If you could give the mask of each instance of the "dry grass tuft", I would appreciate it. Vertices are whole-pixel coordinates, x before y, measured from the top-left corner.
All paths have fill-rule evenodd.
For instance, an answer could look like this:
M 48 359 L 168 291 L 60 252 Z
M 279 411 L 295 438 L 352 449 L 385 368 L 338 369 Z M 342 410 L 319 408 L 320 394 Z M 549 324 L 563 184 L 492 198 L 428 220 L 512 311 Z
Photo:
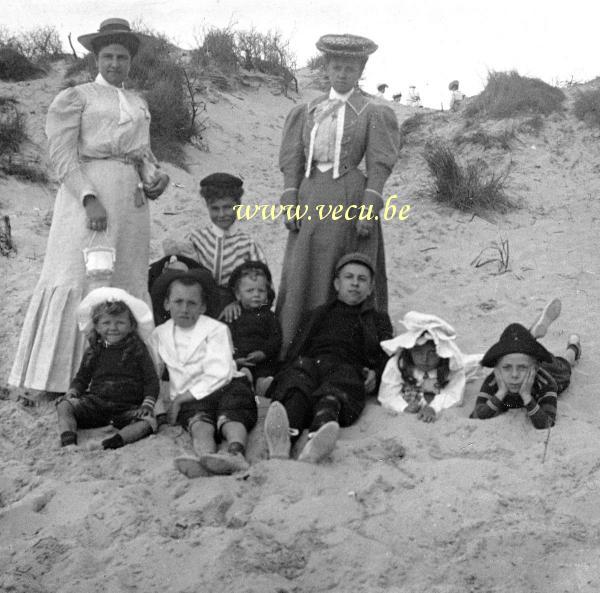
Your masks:
M 427 145 L 423 155 L 433 179 L 432 194 L 437 201 L 463 211 L 472 212 L 479 215 L 492 211 L 504 213 L 515 206 L 505 193 L 506 174 L 486 173 L 484 164 L 480 161 L 463 166 L 459 164 L 452 150 L 447 145 L 435 143 Z
M 548 115 L 553 112 L 560 111 L 565 98 L 563 91 L 538 79 L 520 76 L 515 70 L 510 72 L 489 72 L 486 87 L 478 96 L 472 99 L 466 107 L 464 113 L 465 117 L 484 117 L 496 119 L 508 118 L 531 114 L 537 114 Z

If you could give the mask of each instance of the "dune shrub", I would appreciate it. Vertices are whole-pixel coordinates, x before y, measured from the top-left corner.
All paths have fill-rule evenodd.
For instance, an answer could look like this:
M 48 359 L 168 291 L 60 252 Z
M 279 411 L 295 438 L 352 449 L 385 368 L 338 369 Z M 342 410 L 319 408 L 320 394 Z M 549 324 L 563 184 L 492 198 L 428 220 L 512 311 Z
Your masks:
M 63 58 L 64 54 L 59 32 L 55 26 L 41 26 L 31 29 L 20 34 L 16 38 L 17 50 L 36 64 L 41 64 Z
M 312 71 L 325 71 L 325 56 L 321 53 L 310 58 L 307 63 L 307 67 Z
M 561 110 L 565 97 L 563 91 L 538 79 L 521 76 L 515 71 L 509 72 L 489 72 L 486 86 L 480 94 L 470 100 L 464 111 L 464 116 L 470 118 L 478 116 L 499 119 L 515 117 L 523 115 L 536 114 L 548 115 L 553 112 Z
M 45 71 L 31 62 L 31 61 L 14 48 L 8 47 L 0 47 L 0 80 L 9 81 L 21 81 L 39 78 L 45 75 Z
M 17 101 L 12 97 L 0 97 L 0 174 L 14 176 L 24 180 L 36 182 L 47 182 L 47 175 L 37 162 L 26 161 L 20 153 L 22 143 L 27 140 L 25 125 L 25 117 L 17 106 Z
M 573 112 L 576 117 L 591 126 L 600 126 L 600 90 L 579 91 L 578 93 L 573 106 Z
M 0 155 L 4 156 L 8 154 L 17 152 L 21 144 L 26 138 L 25 125 L 25 121 L 24 117 L 17 107 L 17 101 L 12 97 L 0 97 Z
M 216 65 L 223 73 L 230 73 L 236 71 L 239 63 L 238 58 L 238 53 L 236 45 L 236 33 L 229 27 L 222 29 L 216 27 L 212 27 L 205 31 L 202 46 L 203 51 Z
M 189 101 L 186 91 L 184 70 L 177 57 L 172 53 L 172 46 L 165 36 L 145 29 L 141 32 L 152 35 L 153 41 L 143 44 L 132 63 L 129 75 L 132 85 L 143 93 L 147 101 L 151 116 L 151 124 L 150 128 L 152 148 L 158 159 L 172 162 L 178 166 L 185 167 L 183 145 L 196 133 Z
M 86 73 L 92 80 L 97 74 L 97 68 L 95 59 L 93 53 L 87 53 L 81 58 L 76 58 L 72 59 L 65 72 L 65 78 L 69 78 L 77 75 L 81 73 Z
M 433 178 L 432 192 L 435 200 L 459 210 L 473 212 L 479 214 L 491 211 L 504 212 L 515 206 L 505 193 L 506 174 L 486 173 L 485 164 L 480 161 L 464 166 L 460 165 L 451 149 L 443 143 L 431 143 L 426 146 L 423 156 Z

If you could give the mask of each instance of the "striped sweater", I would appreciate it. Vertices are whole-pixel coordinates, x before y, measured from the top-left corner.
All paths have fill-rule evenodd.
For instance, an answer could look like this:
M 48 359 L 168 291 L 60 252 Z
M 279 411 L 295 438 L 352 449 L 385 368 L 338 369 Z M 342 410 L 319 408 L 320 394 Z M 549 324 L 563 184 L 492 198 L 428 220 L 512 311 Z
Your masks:
M 183 242 L 177 242 L 178 249 L 181 254 L 190 257 L 211 271 L 214 279 L 219 286 L 227 286 L 231 274 L 236 267 L 249 260 L 267 263 L 264 255 L 258 244 L 246 233 L 236 228 L 235 224 L 225 231 L 212 224 L 193 231 L 187 236 Z
M 554 425 L 556 419 L 558 386 L 554 378 L 543 368 L 538 368 L 532 391 L 532 399 L 527 406 L 524 406 L 521 396 L 517 394 L 508 393 L 502 402 L 495 395 L 498 389 L 493 372 L 487 376 L 483 383 L 473 411 L 469 417 L 474 418 L 485 419 L 497 416 L 512 408 L 525 408 L 530 419 L 535 428 L 542 429 Z

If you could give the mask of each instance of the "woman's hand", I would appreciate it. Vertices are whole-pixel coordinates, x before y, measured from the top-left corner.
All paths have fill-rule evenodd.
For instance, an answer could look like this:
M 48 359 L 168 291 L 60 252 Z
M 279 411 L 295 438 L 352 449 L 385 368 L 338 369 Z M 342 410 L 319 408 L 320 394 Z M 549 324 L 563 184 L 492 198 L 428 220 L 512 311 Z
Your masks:
M 105 208 L 95 195 L 89 194 L 84 197 L 83 203 L 88 221 L 87 224 L 88 228 L 94 231 L 105 231 L 107 227 L 107 213 Z
M 165 190 L 168 186 L 170 180 L 169 176 L 165 172 L 161 172 L 158 177 L 158 178 L 151 186 L 143 185 L 144 192 L 147 198 L 151 200 L 157 199 Z
M 377 377 L 375 371 L 364 366 L 362 370 L 363 374 L 364 379 L 365 377 L 364 384 L 365 390 L 368 395 L 370 395 L 375 392 L 376 387 L 377 383 Z
M 358 220 L 356 224 L 356 231 L 359 238 L 364 238 L 364 239 L 368 238 L 371 234 L 373 225 L 374 224 L 372 220 Z

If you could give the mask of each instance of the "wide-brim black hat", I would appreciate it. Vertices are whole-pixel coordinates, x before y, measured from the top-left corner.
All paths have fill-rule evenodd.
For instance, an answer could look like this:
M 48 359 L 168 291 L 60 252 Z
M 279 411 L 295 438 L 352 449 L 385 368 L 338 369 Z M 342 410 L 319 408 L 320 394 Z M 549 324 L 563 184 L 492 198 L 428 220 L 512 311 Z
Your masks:
M 368 38 L 350 34 L 330 34 L 322 36 L 317 42 L 316 47 L 323 53 L 335 56 L 366 58 L 378 49 L 378 45 Z
M 500 358 L 508 354 L 519 353 L 529 355 L 541 362 L 552 362 L 552 356 L 548 350 L 537 341 L 525 327 L 517 323 L 512 323 L 502 333 L 499 341 L 490 348 L 485 354 L 480 365 L 487 367 L 494 367 Z
M 164 308 L 164 302 L 166 298 L 169 287 L 174 281 L 186 278 L 191 278 L 195 280 L 202 286 L 206 308 L 206 314 L 214 318 L 221 311 L 218 311 L 218 296 L 216 283 L 209 270 L 202 267 L 186 271 L 173 269 L 166 269 L 155 281 L 152 286 L 150 291 L 155 317 L 155 321 L 158 325 L 169 317 Z
M 116 35 L 130 36 L 137 40 L 138 45 L 151 40 L 151 36 L 132 31 L 128 21 L 120 18 L 110 18 L 104 20 L 100 25 L 99 30 L 96 32 L 82 35 L 77 38 L 80 44 L 90 52 L 94 52 L 94 42 L 103 38 L 112 37 Z

